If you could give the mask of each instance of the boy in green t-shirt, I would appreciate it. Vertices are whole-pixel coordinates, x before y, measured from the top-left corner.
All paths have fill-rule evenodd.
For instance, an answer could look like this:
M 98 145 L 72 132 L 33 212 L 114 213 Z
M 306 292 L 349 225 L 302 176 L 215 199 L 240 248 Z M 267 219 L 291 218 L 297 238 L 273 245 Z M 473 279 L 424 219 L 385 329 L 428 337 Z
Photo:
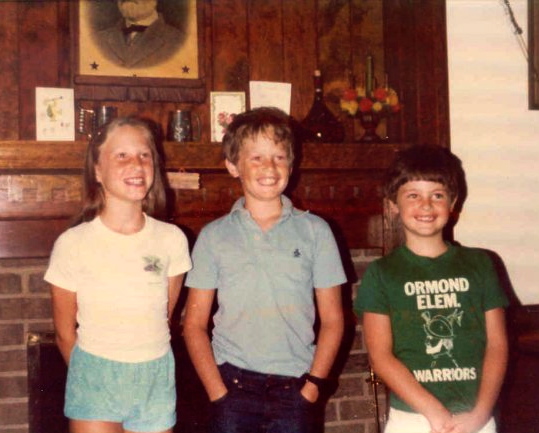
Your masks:
M 392 211 L 399 216 L 405 235 L 405 244 L 369 266 L 363 278 L 354 306 L 357 314 L 362 315 L 365 340 L 372 368 L 391 390 L 390 411 L 385 433 L 494 433 L 496 428 L 492 413 L 505 373 L 508 353 L 504 314 L 507 302 L 489 256 L 481 250 L 452 245 L 444 241 L 442 232 L 449 220 L 460 192 L 464 189 L 464 175 L 459 158 L 440 146 L 414 146 L 399 153 L 386 174 L 385 195 Z

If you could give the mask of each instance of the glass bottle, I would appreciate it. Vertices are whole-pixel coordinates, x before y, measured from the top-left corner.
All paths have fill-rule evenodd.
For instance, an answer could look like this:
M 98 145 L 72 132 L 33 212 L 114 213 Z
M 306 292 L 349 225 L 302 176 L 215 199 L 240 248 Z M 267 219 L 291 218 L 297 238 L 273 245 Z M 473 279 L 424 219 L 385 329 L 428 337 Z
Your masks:
M 314 101 L 307 115 L 300 124 L 304 130 L 304 140 L 311 142 L 319 142 L 336 143 L 343 142 L 344 138 L 344 128 L 341 123 L 328 108 L 324 101 L 323 93 L 322 78 L 320 70 L 315 70 L 314 75 Z

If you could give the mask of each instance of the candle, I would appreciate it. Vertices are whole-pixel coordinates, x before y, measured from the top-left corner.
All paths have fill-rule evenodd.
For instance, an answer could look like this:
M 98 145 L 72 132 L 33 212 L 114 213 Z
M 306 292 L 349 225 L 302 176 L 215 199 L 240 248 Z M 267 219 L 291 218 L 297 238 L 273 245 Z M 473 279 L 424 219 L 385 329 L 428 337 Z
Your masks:
M 371 55 L 369 55 L 368 57 L 367 55 L 366 70 L 366 77 L 365 81 L 366 91 L 366 95 L 369 96 L 371 95 L 373 88 L 373 59 Z

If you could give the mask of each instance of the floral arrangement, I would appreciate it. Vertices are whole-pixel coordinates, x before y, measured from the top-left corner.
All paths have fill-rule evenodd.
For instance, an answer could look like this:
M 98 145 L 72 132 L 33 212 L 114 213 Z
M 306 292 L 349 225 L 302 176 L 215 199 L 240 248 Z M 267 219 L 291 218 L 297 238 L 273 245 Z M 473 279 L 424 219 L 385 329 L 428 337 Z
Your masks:
M 222 133 L 225 133 L 228 126 L 234 119 L 236 115 L 235 113 L 221 112 L 220 112 L 217 117 L 217 122 L 222 128 Z
M 365 87 L 359 87 L 345 89 L 340 100 L 340 106 L 342 110 L 351 116 L 355 116 L 358 112 L 363 113 L 379 114 L 381 116 L 386 116 L 398 112 L 401 108 L 398 96 L 395 90 L 388 87 L 379 87 L 372 90 L 368 96 Z

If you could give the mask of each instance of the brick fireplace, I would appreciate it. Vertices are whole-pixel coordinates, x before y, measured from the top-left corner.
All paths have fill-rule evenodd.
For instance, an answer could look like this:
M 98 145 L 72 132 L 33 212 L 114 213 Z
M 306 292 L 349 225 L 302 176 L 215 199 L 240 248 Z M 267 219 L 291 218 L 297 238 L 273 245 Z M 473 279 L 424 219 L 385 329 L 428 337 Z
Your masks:
M 42 279 L 47 261 L 46 259 L 2 259 L 0 263 L 0 433 L 62 433 L 57 431 L 31 430 L 29 389 L 28 362 L 35 364 L 36 360 L 27 359 L 32 356 L 32 351 L 28 351 L 29 340 L 37 334 L 45 336 L 45 343 L 50 342 L 45 331 L 52 331 L 51 309 L 48 288 Z M 353 334 L 349 336 L 346 353 L 342 353 L 340 361 L 342 370 L 339 379 L 339 387 L 328 402 L 326 412 L 326 432 L 343 433 L 354 432 L 375 433 L 374 400 L 370 383 L 365 382 L 368 377 L 367 361 L 359 327 L 355 327 Z M 352 250 L 351 254 L 358 273 L 379 253 L 375 250 Z M 194 429 L 201 422 L 197 414 L 189 413 L 191 407 L 184 397 L 180 402 L 180 416 L 182 408 L 191 422 L 190 426 L 183 425 L 183 431 L 204 431 Z M 59 396 L 45 385 L 44 389 L 34 391 L 50 406 L 51 402 L 46 399 Z M 183 383 L 179 381 L 178 388 L 181 394 L 182 386 L 187 388 L 190 395 L 202 392 L 197 383 Z M 192 376 L 180 372 L 180 376 L 185 380 Z M 181 347 L 177 351 L 182 356 L 187 356 Z M 178 368 L 187 363 L 178 359 Z M 380 404 L 384 403 L 383 393 L 379 398 Z M 33 406 L 32 410 L 43 410 Z M 46 371 L 40 373 L 47 375 Z
M 29 332 L 38 332 L 52 329 L 50 301 L 49 295 L 42 278 L 46 259 L 1 259 L 0 265 L 0 431 L 12 433 L 28 432 L 28 398 L 26 342 Z
M 81 196 L 80 171 L 85 143 L 0 142 L 0 433 L 50 433 L 41 429 L 46 423 L 35 423 L 41 415 L 36 413 L 35 398 L 53 405 L 55 395 L 42 383 L 36 387 L 35 374 L 48 375 L 47 366 L 48 361 L 35 362 L 36 345 L 43 338 L 47 345 L 41 352 L 43 356 L 56 350 L 51 343 L 52 322 L 49 290 L 43 279 L 51 247 L 55 239 L 67 226 L 71 217 L 79 207 Z M 289 193 L 298 207 L 306 208 L 325 217 L 333 227 L 340 246 L 350 283 L 344 288 L 348 321 L 347 335 L 335 368 L 339 378 L 339 386 L 326 404 L 325 431 L 329 433 L 376 433 L 375 410 L 372 386 L 366 381 L 369 377 L 368 364 L 360 329 L 351 312 L 351 302 L 360 276 L 369 262 L 380 255 L 391 243 L 394 229 L 384 217 L 384 210 L 377 190 L 381 172 L 397 147 L 389 145 L 377 146 L 363 146 L 361 155 L 355 145 L 305 145 L 299 170 L 300 174 Z M 200 174 L 200 189 L 177 187 L 171 191 L 172 206 L 169 220 L 180 225 L 192 241 L 205 223 L 227 212 L 239 193 L 239 187 L 223 170 L 219 147 L 214 144 L 163 144 L 168 172 L 187 171 Z M 174 341 L 178 364 L 179 414 L 178 432 L 203 432 L 203 411 L 205 398 L 183 348 L 180 332 L 176 330 Z M 385 396 L 380 388 L 381 415 L 384 411 Z

